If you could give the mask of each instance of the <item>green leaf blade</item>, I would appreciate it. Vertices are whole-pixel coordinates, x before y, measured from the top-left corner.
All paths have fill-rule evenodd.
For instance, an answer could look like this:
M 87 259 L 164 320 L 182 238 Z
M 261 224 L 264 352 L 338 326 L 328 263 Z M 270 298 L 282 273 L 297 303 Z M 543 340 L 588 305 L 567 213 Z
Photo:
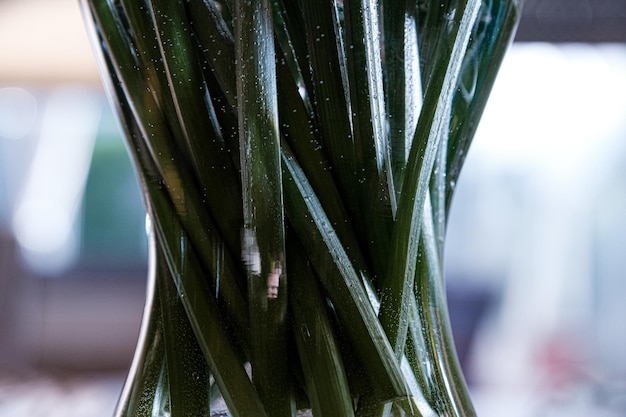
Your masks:
M 251 357 L 253 382 L 259 392 L 270 417 L 295 416 L 295 405 L 286 360 L 287 323 L 286 318 L 287 305 L 284 216 L 280 156 L 275 58 L 271 4 L 267 1 L 236 0 L 235 5 L 235 48 L 237 83 L 237 103 L 239 126 L 240 154 L 244 232 L 243 255 L 246 260 L 248 283 L 248 296 L 251 336 Z
M 365 371 L 370 379 L 371 386 L 379 400 L 385 401 L 407 396 L 407 390 L 400 369 L 388 340 L 377 318 L 361 280 L 351 263 L 313 191 L 296 162 L 286 154 L 282 157 L 285 180 L 285 202 L 289 219 L 332 302 L 335 308 L 353 348 L 363 363 L 368 364 Z
M 290 288 L 290 303 L 293 314 L 293 330 L 301 363 L 303 368 L 308 395 L 313 413 L 317 417 L 332 416 L 354 417 L 353 400 L 349 387 L 347 375 L 343 364 L 342 357 L 328 311 L 327 305 L 316 278 L 296 237 L 292 235 L 289 240 L 290 254 L 288 266 L 293 275 L 292 284 Z
M 389 263 L 389 269 L 385 281 L 379 316 L 397 355 L 403 355 L 408 325 L 406 318 L 414 281 L 422 214 L 428 193 L 430 178 L 442 132 L 451 108 L 452 96 L 460 70 L 462 54 L 469 39 L 470 29 L 477 15 L 481 0 L 468 0 L 463 9 L 458 10 L 459 18 L 455 31 L 455 39 L 451 50 L 447 53 L 442 53 L 437 68 L 427 88 L 424 101 L 408 162 L 406 175 L 399 204 L 397 220 L 394 229 L 391 252 L 395 257 L 394 261 Z
M 368 257 L 372 265 L 373 276 L 380 277 L 385 273 L 390 252 L 389 247 L 397 206 L 395 188 L 393 180 L 390 155 L 386 132 L 385 94 L 383 87 L 383 79 L 378 10 L 379 6 L 378 0 L 345 0 L 344 4 L 345 22 L 344 26 L 346 63 L 350 102 L 351 120 L 354 135 L 356 179 L 355 185 L 359 190 L 361 214 L 362 221 L 358 229 L 363 231 L 363 239 Z

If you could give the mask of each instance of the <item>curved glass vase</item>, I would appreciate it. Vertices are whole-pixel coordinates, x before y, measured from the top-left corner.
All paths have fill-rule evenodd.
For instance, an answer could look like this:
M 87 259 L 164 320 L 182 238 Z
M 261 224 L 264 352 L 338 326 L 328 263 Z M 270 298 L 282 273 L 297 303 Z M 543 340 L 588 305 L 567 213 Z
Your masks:
M 110 102 L 116 108 L 142 187 L 151 226 L 151 258 L 146 307 L 135 358 L 115 416 L 294 416 L 302 412 L 318 416 L 473 416 L 474 412 L 456 356 L 448 318 L 443 271 L 443 241 L 454 186 L 501 61 L 516 29 L 522 0 L 80 0 Z

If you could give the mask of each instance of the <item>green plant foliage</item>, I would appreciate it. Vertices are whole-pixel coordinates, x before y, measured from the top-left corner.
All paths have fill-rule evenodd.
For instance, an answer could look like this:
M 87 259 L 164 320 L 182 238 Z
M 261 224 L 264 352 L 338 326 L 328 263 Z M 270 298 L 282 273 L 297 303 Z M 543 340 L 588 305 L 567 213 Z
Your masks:
M 521 0 L 224 0 L 80 0 L 110 100 L 116 108 L 139 177 L 152 226 L 149 289 L 141 335 L 134 363 L 116 412 L 118 416 L 219 416 L 219 396 L 232 416 L 288 417 L 309 408 L 315 417 L 466 416 L 475 415 L 456 356 L 447 311 L 443 273 L 443 241 L 454 186 L 501 61 L 517 25 Z

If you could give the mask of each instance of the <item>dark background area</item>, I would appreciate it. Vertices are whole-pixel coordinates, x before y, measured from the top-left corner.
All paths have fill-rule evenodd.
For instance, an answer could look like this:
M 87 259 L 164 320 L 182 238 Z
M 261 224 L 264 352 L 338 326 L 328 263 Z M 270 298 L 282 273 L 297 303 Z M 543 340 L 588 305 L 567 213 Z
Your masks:
M 552 42 L 556 43 L 573 42 L 597 43 L 604 42 L 626 42 L 626 3 L 622 0 L 525 0 L 521 19 L 516 38 L 517 42 Z

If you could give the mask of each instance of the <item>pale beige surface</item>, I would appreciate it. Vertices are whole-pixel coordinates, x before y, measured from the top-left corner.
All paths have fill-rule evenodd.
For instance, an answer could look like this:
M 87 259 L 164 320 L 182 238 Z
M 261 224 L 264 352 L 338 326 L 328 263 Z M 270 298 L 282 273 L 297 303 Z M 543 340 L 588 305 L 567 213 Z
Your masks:
M 0 375 L 0 416 L 9 417 L 111 417 L 113 413 L 123 382 L 123 375 L 86 375 L 78 377 L 63 377 L 33 374 L 29 375 Z
M 100 83 L 94 57 L 87 37 L 78 0 L 2 0 L 0 4 L 0 84 L 21 84 L 81 83 L 96 84 Z

